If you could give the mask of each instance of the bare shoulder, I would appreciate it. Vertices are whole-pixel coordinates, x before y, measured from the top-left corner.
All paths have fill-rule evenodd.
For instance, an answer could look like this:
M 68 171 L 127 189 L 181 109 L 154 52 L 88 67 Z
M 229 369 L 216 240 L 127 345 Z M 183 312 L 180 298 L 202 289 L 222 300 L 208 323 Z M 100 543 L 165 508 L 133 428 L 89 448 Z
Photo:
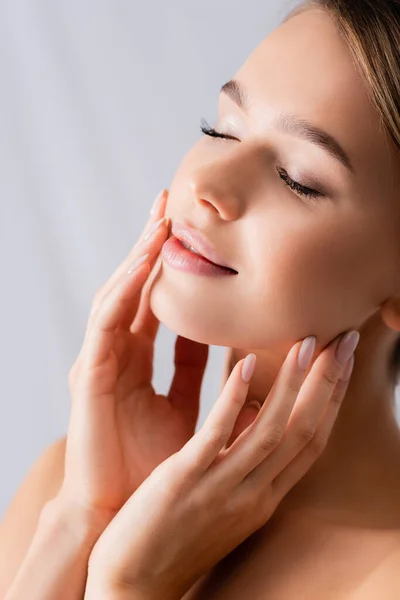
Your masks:
M 66 437 L 62 437 L 47 446 L 32 465 L 16 492 L 10 504 L 4 514 L 0 523 L 0 597 L 3 597 L 10 586 L 28 549 L 36 529 L 39 517 L 43 507 L 47 502 L 57 495 L 63 481 Z

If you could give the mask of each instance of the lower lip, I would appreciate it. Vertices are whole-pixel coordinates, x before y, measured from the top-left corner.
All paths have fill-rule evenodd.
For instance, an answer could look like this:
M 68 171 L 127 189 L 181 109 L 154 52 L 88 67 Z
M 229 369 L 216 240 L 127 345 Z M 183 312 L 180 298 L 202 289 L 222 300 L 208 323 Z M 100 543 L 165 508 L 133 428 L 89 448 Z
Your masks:
M 237 273 L 224 267 L 216 265 L 205 258 L 192 252 L 183 246 L 181 242 L 176 237 L 172 236 L 163 244 L 161 253 L 164 261 L 173 268 L 183 271 L 200 275 L 217 276 L 236 275 Z

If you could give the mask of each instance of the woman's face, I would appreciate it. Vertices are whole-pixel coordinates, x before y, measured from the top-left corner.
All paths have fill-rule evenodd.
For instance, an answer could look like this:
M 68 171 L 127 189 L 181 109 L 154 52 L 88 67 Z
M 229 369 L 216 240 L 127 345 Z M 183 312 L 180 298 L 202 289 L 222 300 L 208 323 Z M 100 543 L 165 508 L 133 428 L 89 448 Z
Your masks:
M 354 327 L 359 329 L 399 287 L 399 177 L 394 146 L 385 133 L 348 49 L 327 12 L 310 10 L 288 20 L 272 32 L 255 50 L 234 77 L 248 98 L 246 109 L 240 107 L 228 93 L 220 93 L 218 119 L 210 126 L 236 139 L 220 139 L 203 135 L 187 154 L 176 173 L 170 188 L 166 214 L 172 221 L 186 224 L 201 231 L 237 274 L 223 277 L 197 275 L 174 269 L 163 261 L 151 289 L 151 308 L 160 321 L 180 335 L 208 344 L 250 349 L 283 347 L 314 333 L 320 342 L 327 343 L 341 332 Z M 347 155 L 353 170 L 332 154 L 321 134 L 300 134 L 299 125 L 283 132 L 276 123 L 278 118 L 289 126 L 289 114 L 322 130 L 334 138 Z M 316 198 L 304 196 L 288 185 L 291 179 L 320 193 Z

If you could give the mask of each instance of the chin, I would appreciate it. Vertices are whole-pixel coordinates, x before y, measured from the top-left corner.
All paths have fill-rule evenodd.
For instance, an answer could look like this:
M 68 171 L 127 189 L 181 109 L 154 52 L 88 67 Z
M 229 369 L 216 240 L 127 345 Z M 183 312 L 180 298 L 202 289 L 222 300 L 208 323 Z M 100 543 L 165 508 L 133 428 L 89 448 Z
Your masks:
M 152 312 L 161 323 L 178 335 L 205 344 L 220 346 L 230 346 L 234 343 L 233 336 L 233 330 L 234 322 L 225 308 L 215 306 L 211 308 L 210 304 L 189 291 L 186 285 L 186 293 L 182 293 L 179 289 L 161 275 L 154 281 L 150 290 L 149 302 Z

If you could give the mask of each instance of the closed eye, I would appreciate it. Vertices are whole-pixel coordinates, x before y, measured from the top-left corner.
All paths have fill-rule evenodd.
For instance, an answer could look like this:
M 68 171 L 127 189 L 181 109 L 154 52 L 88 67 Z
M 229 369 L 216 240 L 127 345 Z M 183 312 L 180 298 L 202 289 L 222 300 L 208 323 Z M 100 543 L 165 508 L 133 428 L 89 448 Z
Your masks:
M 296 192 L 303 196 L 309 197 L 310 198 L 314 198 L 323 196 L 322 193 L 301 184 L 289 177 L 289 175 L 282 169 L 277 168 L 278 173 L 281 178 L 286 184 L 289 187 Z
M 285 183 L 291 189 L 302 196 L 310 198 L 321 197 L 325 195 L 318 191 L 303 185 L 289 177 L 288 173 L 283 169 L 277 168 L 278 173 L 280 177 Z M 204 117 L 201 121 L 201 125 L 200 130 L 206 135 L 216 138 L 240 141 L 235 137 L 227 134 L 221 133 L 209 126 Z

